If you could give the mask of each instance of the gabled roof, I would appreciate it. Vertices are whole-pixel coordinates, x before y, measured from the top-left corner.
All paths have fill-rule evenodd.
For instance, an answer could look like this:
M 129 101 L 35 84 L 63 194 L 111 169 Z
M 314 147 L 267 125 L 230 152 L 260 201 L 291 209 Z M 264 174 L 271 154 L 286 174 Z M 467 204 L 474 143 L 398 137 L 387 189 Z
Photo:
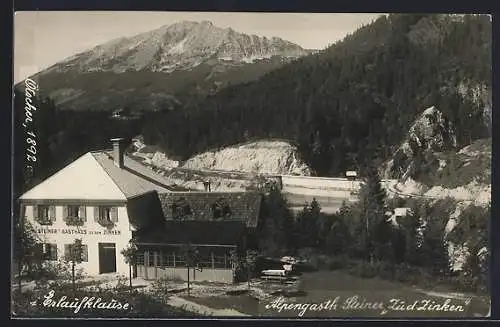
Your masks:
M 120 168 L 115 165 L 111 156 L 111 151 L 99 151 L 86 153 L 62 169 L 21 196 L 20 200 L 62 200 L 125 200 L 151 191 L 168 192 L 174 190 L 169 181 L 127 156 L 124 156 L 124 167 Z
M 164 216 L 167 221 L 176 219 L 174 209 L 177 205 L 185 214 L 184 219 L 190 221 L 223 221 L 242 222 L 249 227 L 256 227 L 260 211 L 261 201 L 261 194 L 252 192 L 173 192 L 169 193 L 158 194 L 161 203 Z M 228 205 L 229 213 L 226 217 L 214 218 L 213 206 L 219 204 Z
M 53 175 L 25 193 L 19 198 L 23 200 L 68 199 L 93 200 L 97 199 L 118 200 L 126 200 L 125 196 L 111 178 L 95 159 L 91 153 L 86 153 Z
M 159 228 L 143 232 L 140 231 L 136 233 L 136 239 L 138 243 L 186 244 L 225 245 L 236 245 L 241 241 L 246 229 L 244 222 L 234 221 L 227 222 L 201 221 L 166 221 L 164 228 Z
M 99 152 L 92 152 L 93 156 L 122 192 L 126 198 L 129 198 L 152 191 L 162 192 L 169 192 L 176 189 L 172 186 L 173 183 L 162 176 L 153 172 L 153 171 L 124 154 L 124 164 L 123 168 L 117 167 L 114 163 L 112 155 L 112 151 L 101 151 Z

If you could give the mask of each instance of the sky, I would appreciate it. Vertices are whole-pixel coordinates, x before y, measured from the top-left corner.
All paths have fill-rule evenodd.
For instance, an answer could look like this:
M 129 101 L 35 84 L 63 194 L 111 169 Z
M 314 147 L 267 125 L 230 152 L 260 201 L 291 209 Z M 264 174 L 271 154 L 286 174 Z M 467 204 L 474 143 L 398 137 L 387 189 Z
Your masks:
M 345 13 L 234 13 L 212 12 L 161 12 L 71 11 L 25 11 L 15 13 L 14 20 L 14 79 L 15 83 L 66 58 L 116 38 L 131 36 L 184 20 L 197 21 L 207 20 L 222 28 L 230 27 L 238 32 L 270 37 L 276 36 L 295 43 L 307 49 L 322 49 L 377 18 L 381 14 Z

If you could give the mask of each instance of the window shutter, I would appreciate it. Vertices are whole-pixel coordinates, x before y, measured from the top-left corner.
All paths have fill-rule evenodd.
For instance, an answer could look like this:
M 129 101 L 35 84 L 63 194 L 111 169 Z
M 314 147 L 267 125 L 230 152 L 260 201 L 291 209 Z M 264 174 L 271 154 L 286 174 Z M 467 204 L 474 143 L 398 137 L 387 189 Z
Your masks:
M 53 223 L 56 219 L 56 210 L 55 206 L 50 206 L 49 209 L 49 218 Z
M 82 261 L 84 262 L 88 262 L 88 246 L 86 245 L 82 245 Z
M 63 208 L 63 218 L 65 221 L 68 217 L 68 208 L 69 207 L 65 206 Z
M 33 217 L 35 220 L 39 218 L 38 217 L 39 206 L 35 205 L 36 206 L 32 206 L 33 213 Z
M 99 208 L 100 207 L 96 206 L 94 208 L 94 221 L 97 222 L 99 221 Z
M 113 207 L 111 208 L 110 209 L 110 217 L 112 222 L 118 222 L 118 209 L 117 207 Z
M 64 247 L 64 254 L 65 260 L 70 261 L 71 259 L 71 244 L 65 244 Z
M 79 208 L 79 212 L 80 218 L 84 221 L 86 221 L 86 206 L 80 206 Z

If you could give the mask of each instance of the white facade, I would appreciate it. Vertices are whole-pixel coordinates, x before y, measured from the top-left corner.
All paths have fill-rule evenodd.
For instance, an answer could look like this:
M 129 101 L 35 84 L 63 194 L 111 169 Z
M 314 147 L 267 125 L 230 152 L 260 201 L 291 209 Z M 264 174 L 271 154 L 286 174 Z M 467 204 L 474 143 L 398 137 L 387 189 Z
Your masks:
M 70 247 L 77 239 L 81 239 L 84 248 L 84 262 L 78 264 L 85 274 L 90 275 L 115 272 L 121 274 L 128 274 L 129 267 L 120 251 L 127 247 L 132 235 L 132 230 L 129 218 L 131 202 L 152 191 L 166 191 L 167 189 L 163 180 L 125 156 L 121 147 L 116 147 L 116 151 L 111 152 L 101 151 L 87 153 L 22 195 L 20 199 L 22 221 L 31 223 L 39 240 L 44 243 L 42 247 L 46 261 L 65 260 L 70 252 Z M 75 217 L 84 221 L 76 226 L 68 217 Z M 136 215 L 143 216 L 149 213 L 136 210 Z M 120 157 L 122 160 L 113 160 Z
M 95 210 L 96 205 L 84 205 L 86 216 L 82 226 L 70 226 L 65 222 L 63 213 L 66 204 L 49 205 L 55 208 L 55 220 L 49 225 L 41 225 L 35 218 L 34 212 L 38 205 L 24 205 L 24 218 L 31 223 L 35 230 L 37 236 L 41 242 L 48 244 L 55 244 L 57 247 L 57 260 L 64 260 L 65 250 L 65 245 L 74 243 L 75 239 L 81 239 L 87 251 L 87 262 L 83 262 L 77 265 L 87 275 L 97 275 L 101 273 L 101 268 L 99 252 L 99 244 L 102 243 L 114 244 L 115 248 L 116 272 L 120 274 L 128 274 L 129 270 L 129 266 L 127 265 L 121 252 L 127 245 L 132 236 L 131 232 L 126 208 L 124 205 L 116 206 L 117 210 L 117 220 L 112 228 L 103 227 L 100 223 L 96 221 Z

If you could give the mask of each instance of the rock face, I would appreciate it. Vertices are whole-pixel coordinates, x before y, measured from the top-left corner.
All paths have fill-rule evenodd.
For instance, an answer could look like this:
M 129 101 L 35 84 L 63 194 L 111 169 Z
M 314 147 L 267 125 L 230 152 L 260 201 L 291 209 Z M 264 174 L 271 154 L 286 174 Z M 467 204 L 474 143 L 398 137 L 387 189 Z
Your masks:
M 230 28 L 223 29 L 215 26 L 209 21 L 198 22 L 184 21 L 170 25 L 165 25 L 155 30 L 137 35 L 133 37 L 116 39 L 69 58 L 48 69 L 60 72 L 71 71 L 89 72 L 96 71 L 111 71 L 117 73 L 144 70 L 159 72 L 171 72 L 175 70 L 188 70 L 204 62 L 209 62 L 213 64 L 218 61 L 235 62 L 251 62 L 255 60 L 281 56 L 287 58 L 296 58 L 311 53 L 295 44 L 276 37 L 270 38 L 239 33 Z
M 384 176 L 387 178 L 396 178 L 407 179 L 412 171 L 415 157 L 429 152 L 433 153 L 446 151 L 455 148 L 457 144 L 454 130 L 450 123 L 436 107 L 433 106 L 426 109 L 415 121 L 410 128 L 407 137 L 398 148 L 395 152 L 392 160 L 388 161 L 385 167 Z
M 229 171 L 238 171 L 271 174 L 310 175 L 310 170 L 308 166 L 297 157 L 297 149 L 289 143 L 284 141 L 260 141 L 242 145 L 226 148 L 212 152 L 206 152 L 191 158 L 183 164 L 183 168 L 198 169 L 211 169 Z
M 178 161 L 171 159 L 162 152 L 150 147 L 149 151 L 147 150 L 148 146 L 143 143 L 142 139 L 139 137 L 133 141 L 133 155 L 142 158 L 146 164 L 165 169 L 176 168 L 184 168 L 194 170 L 216 170 L 230 172 L 259 173 L 265 174 L 288 175 L 296 175 L 309 176 L 311 172 L 310 168 L 298 157 L 296 147 L 285 141 L 268 141 L 266 140 L 228 147 L 213 151 L 208 151 L 197 155 L 182 163 Z
M 458 148 L 453 127 L 436 107 L 429 107 L 414 122 L 408 132 L 407 136 L 395 152 L 393 158 L 386 163 L 383 172 L 386 178 L 396 178 L 400 181 L 393 187 L 399 196 L 425 199 L 431 203 L 441 199 L 454 199 L 454 210 L 449 217 L 442 217 L 447 223 L 444 238 L 460 223 L 461 213 L 472 205 L 483 208 L 488 208 L 491 204 L 491 139 L 480 139 L 460 149 Z M 470 254 L 467 247 L 467 240 L 470 235 L 463 235 L 463 239 L 456 240 L 455 242 L 447 241 L 450 260 L 450 269 L 457 271 L 463 269 L 465 262 Z M 470 96 L 484 97 L 483 88 L 474 89 L 469 87 L 467 90 L 477 91 Z M 485 113 L 487 120 L 489 114 Z M 465 86 L 460 88 L 465 91 Z

